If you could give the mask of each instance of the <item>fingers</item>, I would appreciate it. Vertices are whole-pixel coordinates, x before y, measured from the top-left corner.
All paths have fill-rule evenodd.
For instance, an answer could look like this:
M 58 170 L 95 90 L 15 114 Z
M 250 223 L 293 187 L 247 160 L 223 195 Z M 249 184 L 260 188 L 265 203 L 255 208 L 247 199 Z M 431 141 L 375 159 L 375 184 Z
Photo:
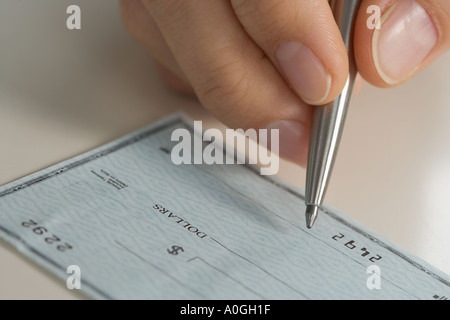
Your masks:
M 157 70 L 165 82 L 176 89 L 181 88 L 185 91 L 188 91 L 189 86 L 182 71 L 175 60 L 168 46 L 153 20 L 151 16 L 150 16 L 140 0 L 120 0 L 120 11 L 122 20 L 125 26 L 131 35 L 144 45 L 161 67 Z
M 356 22 L 354 47 L 358 70 L 365 79 L 372 84 L 381 87 L 391 87 L 406 81 L 425 68 L 450 48 L 450 0 L 364 0 L 361 5 L 360 11 Z M 370 16 L 367 12 L 367 8 L 372 5 L 378 6 L 381 11 L 381 25 L 379 29 L 369 28 L 367 22 Z
M 158 63 L 157 62 L 156 69 L 156 70 L 159 76 L 164 83 L 173 90 L 177 91 L 177 92 L 192 96 L 195 96 L 195 93 L 191 85 L 186 81 L 182 79 L 177 75 L 175 74 L 170 70 L 162 65 Z
M 167 43 L 177 62 L 205 108 L 230 127 L 246 129 L 275 128 L 280 130 L 280 154 L 302 165 L 306 163 L 307 146 L 309 138 L 310 107 L 303 102 L 287 85 L 271 61 L 256 43 L 251 39 L 237 19 L 229 2 L 220 0 L 191 0 L 187 1 L 165 0 L 148 0 L 142 1 L 153 18 Z
M 317 105 L 326 103 L 334 99 L 343 90 L 348 74 L 348 60 L 346 50 L 327 1 L 323 0 L 231 0 L 233 8 L 238 18 L 248 34 L 258 45 L 282 74 L 298 95 L 307 103 Z

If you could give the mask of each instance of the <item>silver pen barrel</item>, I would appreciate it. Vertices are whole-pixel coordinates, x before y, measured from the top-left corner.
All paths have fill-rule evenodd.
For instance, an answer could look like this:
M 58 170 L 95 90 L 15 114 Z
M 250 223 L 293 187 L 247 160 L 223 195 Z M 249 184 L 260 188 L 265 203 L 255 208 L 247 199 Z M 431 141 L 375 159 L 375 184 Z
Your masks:
M 306 212 L 306 223 L 308 228 L 312 227 L 317 217 L 325 195 L 335 161 L 343 130 L 346 116 L 352 93 L 357 72 L 354 59 L 353 50 L 353 30 L 356 17 L 361 0 L 331 0 L 330 6 L 334 14 L 334 17 L 339 28 L 349 57 L 349 74 L 344 88 L 340 95 L 333 101 L 323 106 L 315 106 L 314 108 L 311 126 L 311 133 L 309 145 L 306 178 L 305 196 Z

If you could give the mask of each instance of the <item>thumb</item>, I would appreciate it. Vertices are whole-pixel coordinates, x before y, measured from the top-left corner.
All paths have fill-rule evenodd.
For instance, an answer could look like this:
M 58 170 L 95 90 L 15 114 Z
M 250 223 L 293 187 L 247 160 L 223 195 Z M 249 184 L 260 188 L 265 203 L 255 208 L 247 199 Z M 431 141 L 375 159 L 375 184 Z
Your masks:
M 371 84 L 381 87 L 391 87 L 406 81 L 425 68 L 450 48 L 450 0 L 364 0 L 361 5 L 359 14 L 356 23 L 354 44 L 355 56 L 360 74 Z M 377 14 L 378 9 L 380 13 L 380 23 L 377 27 L 369 23 L 372 16 Z

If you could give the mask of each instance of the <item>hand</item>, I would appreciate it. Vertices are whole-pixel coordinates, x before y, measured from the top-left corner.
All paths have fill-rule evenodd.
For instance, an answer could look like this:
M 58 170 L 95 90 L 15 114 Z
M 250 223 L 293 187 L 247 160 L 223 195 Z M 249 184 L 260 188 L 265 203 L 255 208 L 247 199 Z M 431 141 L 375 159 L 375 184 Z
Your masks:
M 181 91 L 195 94 L 207 110 L 231 128 L 255 128 L 280 129 L 280 155 L 302 166 L 306 165 L 310 118 L 312 105 L 325 104 L 337 97 L 344 87 L 348 72 L 348 60 L 346 50 L 327 1 L 323 0 L 120 0 L 123 21 L 130 33 L 145 45 L 160 66 L 160 74 L 169 85 Z M 363 0 L 355 26 L 354 50 L 359 73 L 367 82 L 380 87 L 391 87 L 404 82 L 426 67 L 450 48 L 450 0 Z M 369 28 L 367 22 L 370 16 L 366 9 L 371 5 L 377 5 L 381 10 L 381 29 Z

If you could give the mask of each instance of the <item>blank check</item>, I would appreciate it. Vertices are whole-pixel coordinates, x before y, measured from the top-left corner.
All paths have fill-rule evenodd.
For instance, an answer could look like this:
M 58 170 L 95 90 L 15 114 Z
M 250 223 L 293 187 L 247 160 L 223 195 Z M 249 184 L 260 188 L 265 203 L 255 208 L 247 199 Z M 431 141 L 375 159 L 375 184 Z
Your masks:
M 0 187 L 0 236 L 17 248 L 22 254 L 53 273 L 64 282 L 77 273 L 73 280 L 87 296 L 98 299 L 437 299 L 450 298 L 450 277 L 330 208 L 325 207 L 313 229 L 306 229 L 303 212 L 305 208 L 302 192 L 271 177 L 262 175 L 252 166 L 244 164 L 226 165 L 175 165 L 171 160 L 171 133 L 178 128 L 193 129 L 183 117 L 176 115 L 159 121 L 106 145 Z

